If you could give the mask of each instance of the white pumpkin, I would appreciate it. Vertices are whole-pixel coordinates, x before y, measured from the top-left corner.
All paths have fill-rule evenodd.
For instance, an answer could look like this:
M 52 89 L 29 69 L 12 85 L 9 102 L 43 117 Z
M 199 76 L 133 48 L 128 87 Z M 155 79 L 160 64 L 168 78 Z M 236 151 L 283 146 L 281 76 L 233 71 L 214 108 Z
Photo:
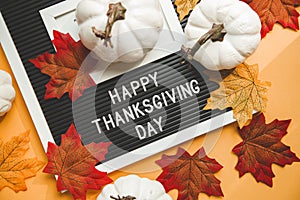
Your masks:
M 130 196 L 136 198 L 136 200 L 172 200 L 172 198 L 166 193 L 164 188 L 160 182 L 151 180 L 146 178 L 141 178 L 135 175 L 127 175 L 129 176 L 122 177 L 116 180 L 114 184 L 111 184 L 104 187 L 101 193 L 98 197 L 97 200 L 112 200 L 111 196 L 117 198 L 119 197 L 117 196 L 124 197 Z
M 163 17 L 159 3 L 159 0 L 83 0 L 77 5 L 76 14 L 77 22 L 79 26 L 79 36 L 84 46 L 93 51 L 100 58 L 107 62 L 124 62 L 128 63 L 135 62 L 142 59 L 150 49 L 154 47 L 159 37 L 160 32 L 163 25 Z M 125 8 L 126 8 L 125 19 L 121 20 L 115 22 L 112 28 L 111 37 L 112 48 L 104 45 L 104 41 L 97 37 L 92 30 L 92 26 L 99 30 L 104 31 L 107 23 L 107 13 L 110 3 L 116 3 L 120 1 Z
M 11 109 L 12 103 L 15 97 L 15 91 L 12 85 L 12 80 L 10 74 L 2 70 L 0 70 L 0 116 L 3 116 Z
M 260 29 L 261 31 L 261 23 L 258 15 L 250 8 L 248 4 L 238 0 L 202 0 L 194 9 L 189 17 L 185 32 L 188 42 L 187 47 L 191 48 L 198 40 L 202 36 L 210 30 L 214 24 L 223 24 L 226 33 L 223 41 L 214 42 L 211 40 L 207 41 L 196 53 L 193 58 L 202 64 L 202 65 L 211 70 L 217 70 L 233 68 L 240 64 L 256 50 L 261 40 Z

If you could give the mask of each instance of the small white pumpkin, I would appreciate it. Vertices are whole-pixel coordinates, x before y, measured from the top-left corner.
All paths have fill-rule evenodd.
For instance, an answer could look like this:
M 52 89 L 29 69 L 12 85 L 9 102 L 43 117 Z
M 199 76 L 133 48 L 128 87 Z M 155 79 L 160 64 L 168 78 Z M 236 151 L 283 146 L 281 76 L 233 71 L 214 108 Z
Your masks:
M 2 70 L 0 70 L 0 116 L 3 116 L 11 109 L 12 103 L 15 97 L 15 91 L 12 85 L 12 80 L 10 74 Z
M 201 2 L 195 7 L 190 16 L 185 31 L 186 36 L 189 42 L 186 46 L 190 48 L 198 41 L 198 39 L 210 30 L 214 24 L 223 24 L 226 33 L 223 41 L 214 42 L 209 40 L 198 50 L 194 56 L 195 59 L 207 68 L 211 70 L 217 70 L 233 68 L 240 64 L 256 50 L 261 40 L 260 29 L 261 31 L 261 23 L 257 14 L 250 8 L 248 4 L 238 0 L 201 0 Z
M 172 198 L 166 193 L 164 188 L 160 182 L 152 180 L 145 178 L 141 178 L 135 175 L 127 175 L 129 176 L 122 177 L 116 180 L 114 184 L 111 184 L 104 187 L 101 193 L 98 197 L 97 200 L 112 200 L 111 196 L 118 198 L 118 196 L 123 197 L 131 196 L 136 198 L 136 200 L 172 200 Z
M 107 62 L 122 62 L 129 63 L 141 60 L 146 54 L 150 50 L 154 47 L 157 42 L 163 23 L 163 17 L 159 3 L 159 0 L 82 0 L 77 6 L 76 13 L 76 17 L 79 28 L 79 36 L 84 46 L 93 51 L 100 58 Z M 112 28 L 111 36 L 111 43 L 113 44 L 113 48 L 104 45 L 104 41 L 97 37 L 91 28 L 94 27 L 98 30 L 104 31 L 107 23 L 107 13 L 110 3 L 116 3 L 120 1 L 126 9 L 125 18 L 126 19 L 115 22 Z

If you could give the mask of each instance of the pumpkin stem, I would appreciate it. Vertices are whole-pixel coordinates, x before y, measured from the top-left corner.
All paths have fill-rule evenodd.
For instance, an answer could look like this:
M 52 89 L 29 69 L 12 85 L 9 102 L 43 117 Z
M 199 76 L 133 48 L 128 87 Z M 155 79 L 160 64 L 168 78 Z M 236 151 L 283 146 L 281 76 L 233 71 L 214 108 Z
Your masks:
M 131 196 L 128 196 L 124 197 L 123 195 L 122 199 L 118 194 L 118 197 L 117 198 L 112 196 L 110 196 L 111 199 L 118 200 L 136 200 L 136 198 Z
M 192 48 L 187 48 L 183 46 L 182 45 L 182 50 L 184 53 L 184 58 L 190 61 L 191 61 L 196 53 L 201 47 L 203 45 L 209 40 L 211 40 L 214 42 L 219 41 L 223 41 L 224 37 L 226 34 L 226 32 L 224 32 L 224 25 L 222 24 L 213 24 L 212 28 L 200 38 Z
M 125 18 L 126 8 L 121 4 L 123 3 L 119 2 L 117 3 L 113 3 L 109 4 L 109 9 L 107 13 L 108 18 L 107 21 L 105 29 L 105 31 L 99 30 L 98 31 L 94 25 L 92 28 L 92 30 L 96 37 L 98 37 L 102 40 L 104 40 L 104 44 L 107 48 L 108 44 L 109 44 L 112 49 L 113 47 L 113 45 L 110 39 L 112 37 L 111 33 L 114 23 L 119 20 L 124 20 Z

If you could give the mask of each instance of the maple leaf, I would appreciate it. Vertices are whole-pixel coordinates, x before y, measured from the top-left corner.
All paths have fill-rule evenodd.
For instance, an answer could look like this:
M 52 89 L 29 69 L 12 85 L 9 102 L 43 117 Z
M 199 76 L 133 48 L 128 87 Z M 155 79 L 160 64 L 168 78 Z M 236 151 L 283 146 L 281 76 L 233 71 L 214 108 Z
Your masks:
M 190 11 L 194 9 L 197 4 L 200 0 L 175 0 L 175 4 L 177 7 L 177 13 L 179 14 L 179 18 L 181 22 L 184 18 L 184 17 L 188 15 Z
M 276 175 L 272 172 L 271 165 L 274 163 L 279 165 L 283 167 L 287 164 L 291 164 L 294 162 L 298 162 L 300 161 L 293 152 L 290 151 L 290 147 L 287 146 L 281 142 L 282 137 L 287 134 L 287 129 L 291 121 L 292 120 L 287 120 L 283 121 L 275 120 L 269 124 L 265 124 L 265 116 L 262 114 L 258 114 L 260 115 L 255 116 L 249 125 L 240 130 L 239 131 L 240 135 L 244 141 L 239 144 L 233 148 L 233 152 L 239 157 L 238 162 L 235 168 L 239 171 L 239 176 L 242 177 L 245 173 L 249 172 L 253 175 L 257 182 L 262 182 L 271 187 L 273 186 L 272 179 Z
M 266 104 L 267 100 L 266 94 L 271 84 L 270 82 L 258 80 L 258 65 L 250 65 L 243 63 L 236 67 L 234 71 L 224 79 L 220 84 L 220 88 L 217 90 L 211 93 L 211 97 L 207 100 L 207 104 L 203 110 L 216 109 L 223 109 L 231 107 L 233 110 L 233 117 L 238 121 L 239 127 L 243 127 L 248 121 L 252 119 L 253 110 L 260 111 L 264 112 L 266 108 Z
M 35 176 L 38 171 L 43 167 L 45 163 L 36 159 L 38 158 L 32 158 L 28 159 L 24 158 L 24 154 L 25 155 L 29 148 L 29 144 L 30 140 L 29 135 L 29 130 L 19 136 L 13 138 L 6 143 L 0 140 L 0 189 L 1 191 L 4 187 L 8 187 L 12 189 L 16 192 L 23 191 L 27 190 L 25 179 L 27 179 Z
M 97 144 L 93 143 L 91 145 L 83 146 L 81 142 L 81 138 L 77 132 L 75 126 L 72 124 L 66 133 L 62 136 L 61 145 L 59 146 L 49 142 L 47 151 L 48 163 L 45 168 L 43 172 L 51 174 L 58 175 L 57 186 L 58 191 L 68 190 L 72 194 L 75 199 L 86 199 L 86 191 L 89 189 L 99 189 L 103 186 L 113 181 L 107 176 L 107 173 L 98 171 L 95 166 L 98 162 L 103 160 L 105 155 L 108 151 L 108 147 L 111 143 L 110 142 L 102 143 Z M 99 158 L 100 160 L 96 159 L 95 157 Z
M 299 24 L 298 20 L 299 14 L 294 7 L 300 4 L 300 0 L 263 0 L 265 1 L 257 0 L 241 0 L 247 3 L 248 3 L 251 8 L 258 14 L 261 20 L 262 25 L 261 34 L 262 38 L 266 36 L 266 34 L 272 30 L 275 23 L 279 22 L 284 28 L 288 27 L 295 30 L 299 30 Z
M 54 30 L 54 38 L 53 43 L 57 50 L 56 54 L 50 54 L 46 52 L 42 55 L 40 55 L 36 58 L 30 60 L 36 67 L 40 69 L 42 73 L 51 76 L 50 80 L 46 86 L 46 92 L 44 98 L 45 100 L 53 98 L 57 98 L 60 99 L 65 93 L 69 93 L 69 98 L 73 101 L 77 100 L 81 96 L 85 89 L 95 85 L 95 83 L 88 73 L 89 69 L 84 68 L 86 67 L 81 67 L 81 65 L 87 56 L 89 52 L 83 45 L 81 41 L 75 42 L 72 37 L 68 34 L 64 34 Z
M 159 176 L 157 180 L 162 183 L 167 192 L 173 189 L 178 189 L 178 200 L 193 200 L 198 199 L 199 192 L 203 192 L 210 196 L 224 196 L 220 187 L 220 182 L 214 175 L 214 173 L 218 172 L 222 167 L 217 161 L 208 157 L 205 152 L 204 148 L 199 149 L 193 156 L 180 147 L 176 155 L 172 156 L 163 155 L 161 160 L 155 162 L 163 168 L 163 172 Z

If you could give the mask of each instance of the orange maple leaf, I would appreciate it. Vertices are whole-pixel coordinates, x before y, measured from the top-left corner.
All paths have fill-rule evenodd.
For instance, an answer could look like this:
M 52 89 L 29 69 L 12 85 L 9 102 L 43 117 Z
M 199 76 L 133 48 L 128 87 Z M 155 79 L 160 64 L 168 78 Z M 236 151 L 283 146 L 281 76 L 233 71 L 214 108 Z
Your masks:
M 89 70 L 81 66 L 83 62 L 86 58 L 89 52 L 83 45 L 81 41 L 75 42 L 72 37 L 68 34 L 63 34 L 57 31 L 54 31 L 54 38 L 53 43 L 57 49 L 57 53 L 55 54 L 44 53 L 36 58 L 30 60 L 36 67 L 40 69 L 42 73 L 51 76 L 50 80 L 46 86 L 46 93 L 44 97 L 46 99 L 56 98 L 60 99 L 65 93 L 69 93 L 69 98 L 73 101 L 77 100 L 81 96 L 85 89 L 95 85 L 95 83 L 89 74 Z
M 0 140 L 0 189 L 1 191 L 4 187 L 8 187 L 12 189 L 16 192 L 28 190 L 26 185 L 25 180 L 32 177 L 35 176 L 38 171 L 43 167 L 45 163 L 36 159 L 38 158 L 33 158 L 27 159 L 23 157 L 29 149 L 29 144 L 28 146 L 30 140 L 29 135 L 29 130 L 19 136 L 13 138 L 6 143 Z
M 266 108 L 266 104 L 267 100 L 266 94 L 271 84 L 270 82 L 258 80 L 258 71 L 259 73 L 258 65 L 250 65 L 243 63 L 236 67 L 234 71 L 223 80 L 220 84 L 220 88 L 217 90 L 211 93 L 211 97 L 207 100 L 207 104 L 203 110 L 215 109 L 219 109 L 223 110 L 230 107 L 233 109 L 233 114 L 239 125 L 239 127 L 243 127 L 248 121 L 252 119 L 253 110 L 260 111 L 264 112 Z
M 85 146 L 82 145 L 80 137 L 76 130 L 75 126 L 72 124 L 66 133 L 67 134 L 62 135 L 61 145 L 59 146 L 49 142 L 48 146 L 47 155 L 48 159 L 48 163 L 42 172 L 58 175 L 57 186 L 58 191 L 68 190 L 72 194 L 75 199 L 79 199 L 86 200 L 86 191 L 89 189 L 99 189 L 103 186 L 113 181 L 108 177 L 106 172 L 101 172 L 96 169 L 95 166 L 98 162 L 104 160 L 106 154 L 111 143 L 112 142 L 101 143 L 97 144 L 93 143 Z
M 179 14 L 179 18 L 181 22 L 184 18 L 184 17 L 188 15 L 190 11 L 194 9 L 197 4 L 200 0 L 175 0 L 175 4 L 177 7 L 177 13 Z

